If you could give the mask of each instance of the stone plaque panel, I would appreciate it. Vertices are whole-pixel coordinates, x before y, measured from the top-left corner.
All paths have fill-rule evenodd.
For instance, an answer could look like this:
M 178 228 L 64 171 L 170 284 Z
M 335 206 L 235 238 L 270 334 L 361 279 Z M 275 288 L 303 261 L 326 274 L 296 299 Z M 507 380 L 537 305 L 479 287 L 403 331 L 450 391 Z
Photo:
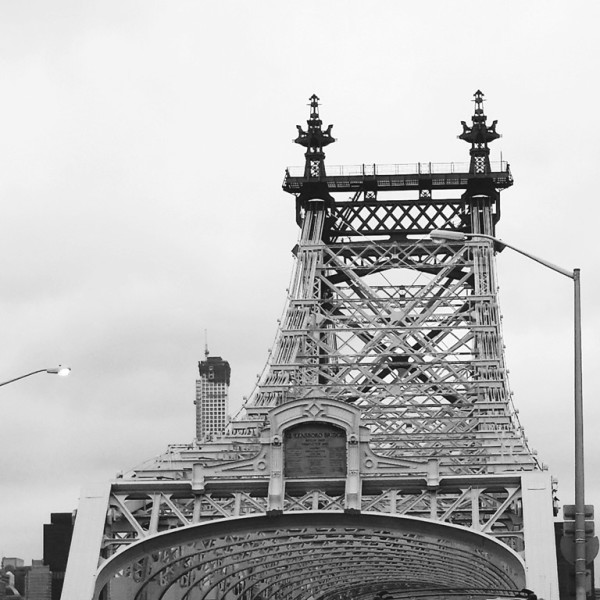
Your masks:
M 311 422 L 286 429 L 284 437 L 284 476 L 290 478 L 339 478 L 346 477 L 347 469 L 346 442 L 346 434 L 344 430 L 335 426 L 325 423 L 317 423 Z

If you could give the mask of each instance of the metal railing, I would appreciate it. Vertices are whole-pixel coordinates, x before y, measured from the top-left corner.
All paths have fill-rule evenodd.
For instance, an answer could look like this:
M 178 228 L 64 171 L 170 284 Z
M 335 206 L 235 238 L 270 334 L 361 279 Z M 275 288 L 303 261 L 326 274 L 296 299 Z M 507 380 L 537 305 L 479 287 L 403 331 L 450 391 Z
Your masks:
M 370 164 L 335 166 L 326 166 L 327 177 L 345 177 L 411 175 L 422 175 L 456 173 L 465 174 L 469 172 L 469 163 L 442 163 L 421 162 L 405 164 Z M 509 166 L 506 161 L 493 161 L 491 165 L 491 172 L 509 172 Z M 304 166 L 287 167 L 286 173 L 290 177 L 304 177 Z

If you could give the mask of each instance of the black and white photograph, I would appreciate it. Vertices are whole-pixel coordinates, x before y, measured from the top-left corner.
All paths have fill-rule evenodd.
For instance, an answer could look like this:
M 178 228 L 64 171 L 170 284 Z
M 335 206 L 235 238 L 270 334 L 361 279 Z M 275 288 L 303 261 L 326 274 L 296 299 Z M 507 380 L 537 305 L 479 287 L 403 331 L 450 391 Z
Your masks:
M 592 0 L 559 1 L 393 0 L 0 0 L 0 374 L 0 600 L 600 600 L 600 558 L 593 510 L 600 505 L 600 278 L 598 175 L 600 171 L 600 5 Z

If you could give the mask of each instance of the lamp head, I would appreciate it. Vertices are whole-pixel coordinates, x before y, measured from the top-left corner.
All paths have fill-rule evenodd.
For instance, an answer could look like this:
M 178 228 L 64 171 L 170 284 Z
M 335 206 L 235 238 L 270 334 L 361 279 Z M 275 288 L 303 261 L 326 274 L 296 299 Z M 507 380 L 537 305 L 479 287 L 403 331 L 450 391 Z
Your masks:
M 60 376 L 68 376 L 72 368 L 60 365 L 58 367 L 46 369 L 46 372 L 52 374 L 56 374 Z
M 456 231 L 448 230 L 432 230 L 429 235 L 432 240 L 437 241 L 449 240 L 462 241 L 467 239 L 467 237 L 464 233 Z

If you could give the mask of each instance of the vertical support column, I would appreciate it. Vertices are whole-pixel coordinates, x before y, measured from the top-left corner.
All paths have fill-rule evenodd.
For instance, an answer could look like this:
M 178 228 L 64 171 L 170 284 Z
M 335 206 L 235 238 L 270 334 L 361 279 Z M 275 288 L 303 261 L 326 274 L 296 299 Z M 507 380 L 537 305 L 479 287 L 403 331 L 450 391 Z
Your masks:
M 574 410 L 575 434 L 575 540 L 575 584 L 576 600 L 586 600 L 586 570 L 587 566 L 586 553 L 585 508 L 584 455 L 583 401 L 582 392 L 582 368 L 581 307 L 580 269 L 574 269 L 573 273 L 574 289 L 574 394 L 575 401 Z
M 437 490 L 428 490 L 428 495 L 430 503 L 430 511 L 429 518 L 434 521 L 438 520 L 438 509 L 437 494 Z
M 196 494 L 194 497 L 192 522 L 195 524 L 200 522 L 201 518 L 202 501 L 200 495 Z
M 81 493 L 68 560 L 64 586 L 61 597 L 62 600 L 92 600 L 93 596 L 108 507 L 111 484 L 100 484 L 84 489 Z
M 427 467 L 428 474 L 427 479 L 428 494 L 430 502 L 430 518 L 433 520 L 438 520 L 438 503 L 437 492 L 439 485 L 439 463 L 438 459 L 429 459 Z
M 345 510 L 349 512 L 359 512 L 361 508 L 361 491 L 360 468 L 359 437 L 355 434 L 349 434 L 347 444 L 347 471 L 345 497 Z
M 482 490 L 475 488 L 471 488 L 470 492 L 471 506 L 471 528 L 477 531 L 481 531 L 482 527 L 480 520 L 479 500 Z
M 152 507 L 149 527 L 148 529 L 148 533 L 151 534 L 157 533 L 159 524 L 160 516 L 160 507 L 162 499 L 162 495 L 160 492 L 152 494 Z
M 546 600 L 559 600 L 556 549 L 555 543 L 551 475 L 547 472 L 527 472 L 521 476 L 523 511 L 523 522 L 527 587 L 535 592 L 539 598 Z
M 279 512 L 283 511 L 284 486 L 283 473 L 284 462 L 283 451 L 283 441 L 279 435 L 274 435 L 271 440 L 270 455 L 270 476 L 268 492 L 268 512 Z

